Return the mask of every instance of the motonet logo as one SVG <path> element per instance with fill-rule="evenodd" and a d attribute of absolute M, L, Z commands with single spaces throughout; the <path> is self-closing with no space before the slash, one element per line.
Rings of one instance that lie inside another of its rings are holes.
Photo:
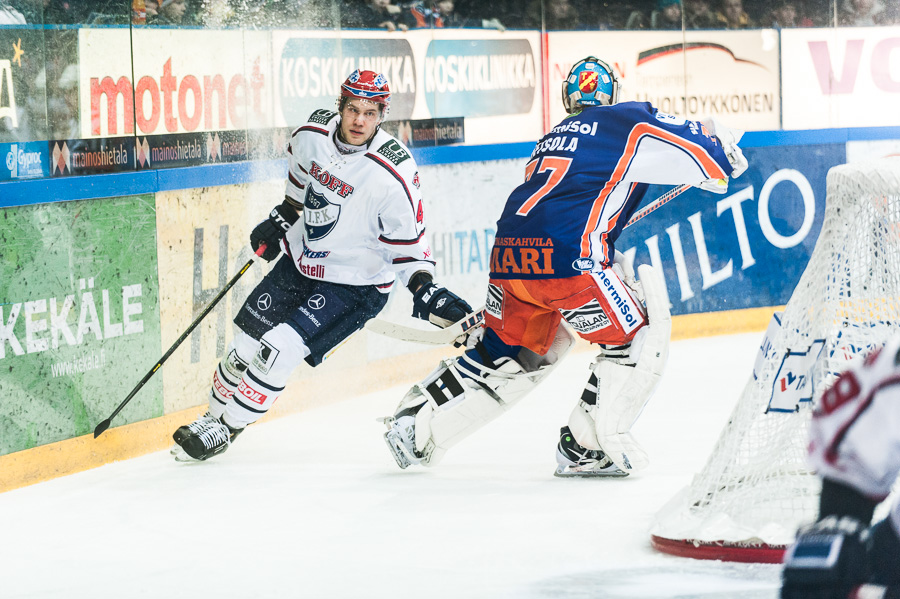
<path fill-rule="evenodd" d="M 110 136 L 135 133 L 135 121 L 141 134 L 188 132 L 195 131 L 202 126 L 204 130 L 241 128 L 248 124 L 248 109 L 257 116 L 263 116 L 263 91 L 266 85 L 266 79 L 261 70 L 259 60 L 254 62 L 249 79 L 238 73 L 226 80 L 226 76 L 219 73 L 206 75 L 182 74 L 173 71 L 171 57 L 164 64 L 158 77 L 147 75 L 141 77 L 133 89 L 132 80 L 125 75 L 119 77 L 107 76 L 90 78 L 90 134 L 94 136 Z M 120 131 L 119 115 L 123 118 Z M 105 112 L 105 123 L 101 115 Z"/>

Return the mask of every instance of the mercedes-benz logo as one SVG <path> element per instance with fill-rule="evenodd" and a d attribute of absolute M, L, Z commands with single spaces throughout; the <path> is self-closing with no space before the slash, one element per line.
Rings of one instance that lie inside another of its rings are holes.
<path fill-rule="evenodd" d="M 259 297 L 257 301 L 257 307 L 262 311 L 266 311 L 271 307 L 272 303 L 272 299 L 269 293 L 265 293 Z"/>
<path fill-rule="evenodd" d="M 316 309 L 321 309 L 325 304 L 325 300 L 324 296 L 320 294 L 316 294 L 308 300 L 308 304 L 311 308 Z"/>

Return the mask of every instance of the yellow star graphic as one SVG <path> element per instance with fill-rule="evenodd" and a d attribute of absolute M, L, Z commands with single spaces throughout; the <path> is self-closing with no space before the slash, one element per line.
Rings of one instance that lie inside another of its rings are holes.
<path fill-rule="evenodd" d="M 19 38 L 16 44 L 13 44 L 14 53 L 14 57 L 12 61 L 18 63 L 18 66 L 22 67 L 21 60 L 21 56 L 24 55 L 24 50 L 21 49 L 21 38 Z"/>

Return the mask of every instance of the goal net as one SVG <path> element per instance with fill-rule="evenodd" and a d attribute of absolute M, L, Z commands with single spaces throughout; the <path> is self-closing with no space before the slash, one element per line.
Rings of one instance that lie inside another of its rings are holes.
<path fill-rule="evenodd" d="M 823 226 L 809 262 L 783 313 L 775 314 L 762 343 L 751 376 L 703 471 L 657 514 L 651 531 L 651 541 L 658 550 L 688 557 L 751 562 L 780 562 L 799 525 L 816 519 L 820 481 L 807 467 L 806 450 L 812 403 L 851 361 L 882 345 L 900 326 L 900 157 L 832 168 L 827 175 L 827 196 Z"/>

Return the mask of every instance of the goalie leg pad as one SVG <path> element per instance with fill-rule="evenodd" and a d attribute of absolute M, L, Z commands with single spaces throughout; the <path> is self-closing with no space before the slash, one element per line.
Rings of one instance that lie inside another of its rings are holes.
<path fill-rule="evenodd" d="M 650 463 L 647 454 L 629 432 L 649 400 L 658 383 L 667 360 L 671 329 L 671 318 L 664 283 L 656 271 L 649 265 L 643 265 L 638 269 L 647 307 L 649 324 L 637 332 L 630 345 L 604 349 L 597 357 L 592 367 L 592 375 L 582 399 L 572 412 L 569 424 L 575 438 L 581 445 L 590 449 L 602 449 L 619 468 L 626 472 L 634 472 L 644 468 Z M 596 398 L 591 406 L 590 387 L 596 388 Z"/>
<path fill-rule="evenodd" d="M 392 417 L 384 419 L 389 429 L 385 437 L 389 447 L 402 469 L 404 460 L 428 466 L 438 463 L 448 449 L 473 433 L 514 405 L 544 379 L 571 349 L 575 340 L 564 327 L 560 327 L 549 352 L 542 357 L 523 347 L 516 358 L 505 357 L 495 361 L 496 368 L 486 366 L 468 355 L 455 359 L 444 360 L 436 370 L 406 394 Z M 407 418 L 414 413 L 413 437 L 402 448 L 397 446 L 397 439 L 409 435 Z"/>

